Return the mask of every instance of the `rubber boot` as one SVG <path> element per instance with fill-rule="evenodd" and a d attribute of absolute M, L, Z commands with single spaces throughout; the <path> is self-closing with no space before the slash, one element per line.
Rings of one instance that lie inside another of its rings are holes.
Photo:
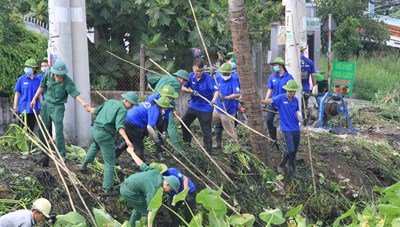
<path fill-rule="evenodd" d="M 115 165 L 118 166 L 119 166 L 119 164 L 118 159 L 123 152 L 127 149 L 127 145 L 126 142 L 122 142 L 115 150 L 115 158 L 116 156 L 115 161 L 116 159 Z"/>
<path fill-rule="evenodd" d="M 161 162 L 165 160 L 162 156 L 161 152 L 162 154 L 162 148 L 158 146 L 157 145 L 156 152 L 156 157 L 159 162 Z"/>
<path fill-rule="evenodd" d="M 285 172 L 285 167 L 288 161 L 288 159 L 284 156 L 281 161 L 279 165 L 278 164 L 277 172 L 281 174 L 284 174 Z"/>
<path fill-rule="evenodd" d="M 216 134 L 216 143 L 213 147 L 212 145 L 212 149 L 219 149 L 221 148 L 222 136 L 222 131 L 217 131 Z"/>
<path fill-rule="evenodd" d="M 146 162 L 143 150 L 142 150 L 139 148 L 135 148 L 135 152 L 138 157 L 144 162 Z"/>
<path fill-rule="evenodd" d="M 296 162 L 297 162 L 296 159 L 294 160 L 289 160 L 289 171 L 290 175 L 294 178 L 299 178 L 297 171 Z"/>
<path fill-rule="evenodd" d="M 280 150 L 279 147 L 279 146 L 277 142 L 277 129 L 275 128 L 272 129 L 271 127 L 268 131 L 271 139 L 275 140 L 276 141 L 272 143 L 277 149 L 278 152 Z"/>

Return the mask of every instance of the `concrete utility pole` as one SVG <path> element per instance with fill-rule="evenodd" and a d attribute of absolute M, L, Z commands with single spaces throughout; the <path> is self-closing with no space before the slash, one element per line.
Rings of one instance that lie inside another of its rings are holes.
<path fill-rule="evenodd" d="M 85 102 L 90 103 L 90 81 L 88 51 L 86 16 L 86 9 L 85 0 L 71 0 L 71 9 L 72 41 L 73 72 L 75 85 L 81 93 L 80 95 Z M 90 143 L 90 137 L 89 132 L 91 120 L 91 115 L 78 103 L 74 101 L 75 107 L 75 141 L 78 146 L 88 146 Z"/>
<path fill-rule="evenodd" d="M 294 78 L 297 83 L 301 84 L 300 55 L 300 44 L 305 41 L 305 34 L 303 26 L 303 17 L 305 10 L 304 0 L 283 0 L 282 3 L 285 7 L 285 20 L 286 36 L 285 55 L 286 67 L 288 71 Z M 302 103 L 301 97 L 301 93 L 297 91 L 296 96 L 299 101 L 299 107 Z"/>
<path fill-rule="evenodd" d="M 69 71 L 68 76 L 74 81 L 77 88 L 81 92 L 81 96 L 86 102 L 90 103 L 90 91 L 88 61 L 86 18 L 85 0 L 49 0 L 49 34 L 50 32 L 49 49 L 50 55 L 57 56 L 57 60 L 65 62 Z M 64 119 L 64 132 L 67 142 L 77 144 L 83 146 L 87 146 L 89 142 L 89 135 L 90 115 L 80 106 L 75 107 L 76 103 L 70 96 L 66 105 L 66 109 Z"/>

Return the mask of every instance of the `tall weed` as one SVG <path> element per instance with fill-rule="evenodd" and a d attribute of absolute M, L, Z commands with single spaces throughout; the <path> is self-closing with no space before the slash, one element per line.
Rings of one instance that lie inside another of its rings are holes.
<path fill-rule="evenodd" d="M 351 57 L 350 62 L 356 62 L 355 83 L 353 92 L 357 94 L 357 98 L 368 100 L 373 100 L 378 92 L 387 91 L 391 90 L 400 86 L 400 63 L 399 59 L 400 55 L 399 51 L 389 51 L 385 52 L 379 52 L 368 54 L 363 53 L 358 56 Z M 321 56 L 321 70 L 327 73 L 327 60 L 326 56 Z"/>

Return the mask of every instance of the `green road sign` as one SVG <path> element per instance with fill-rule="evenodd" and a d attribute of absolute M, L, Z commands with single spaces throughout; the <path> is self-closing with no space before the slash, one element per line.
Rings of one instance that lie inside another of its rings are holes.
<path fill-rule="evenodd" d="M 354 80 L 355 70 L 355 63 L 349 62 L 333 62 L 333 66 L 330 84 L 330 91 L 337 94 L 342 94 L 347 96 L 351 96 L 353 91 Z"/>

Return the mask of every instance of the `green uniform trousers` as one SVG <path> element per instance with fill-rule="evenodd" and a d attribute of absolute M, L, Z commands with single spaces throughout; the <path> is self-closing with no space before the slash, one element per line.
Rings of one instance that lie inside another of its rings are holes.
<path fill-rule="evenodd" d="M 114 184 L 114 178 L 113 180 L 114 175 L 115 159 L 115 142 L 113 134 L 102 129 L 97 127 L 91 126 L 90 131 L 91 137 L 93 141 L 88 151 L 83 164 L 86 167 L 88 164 L 93 162 L 99 150 L 101 150 L 104 163 L 104 169 L 103 182 L 102 186 L 105 190 L 109 190 L 113 188 Z"/>
<path fill-rule="evenodd" d="M 170 139 L 172 144 L 178 149 L 182 149 L 181 148 L 179 144 L 179 135 L 175 120 L 172 111 L 171 112 L 169 117 L 168 126 L 168 135 Z"/>
<path fill-rule="evenodd" d="M 121 196 L 127 201 L 127 205 L 131 208 L 133 208 L 133 210 L 129 221 L 132 227 L 136 227 L 135 223 L 136 221 L 141 219 L 141 217 L 147 217 L 148 212 L 147 207 L 147 203 L 144 195 L 129 188 L 129 186 L 124 183 L 121 185 L 120 192 Z"/>
<path fill-rule="evenodd" d="M 65 105 L 63 104 L 54 104 L 49 102 L 45 100 L 43 103 L 42 108 L 40 112 L 40 115 L 47 130 L 49 131 L 50 135 L 51 135 L 52 122 L 54 122 L 56 133 L 56 145 L 59 152 L 62 157 L 66 157 L 66 152 L 64 134 L 63 121 L 65 109 Z M 47 135 L 44 136 L 40 129 L 39 136 L 40 140 L 45 144 L 46 144 L 46 142 L 45 138 L 47 138 Z"/>

